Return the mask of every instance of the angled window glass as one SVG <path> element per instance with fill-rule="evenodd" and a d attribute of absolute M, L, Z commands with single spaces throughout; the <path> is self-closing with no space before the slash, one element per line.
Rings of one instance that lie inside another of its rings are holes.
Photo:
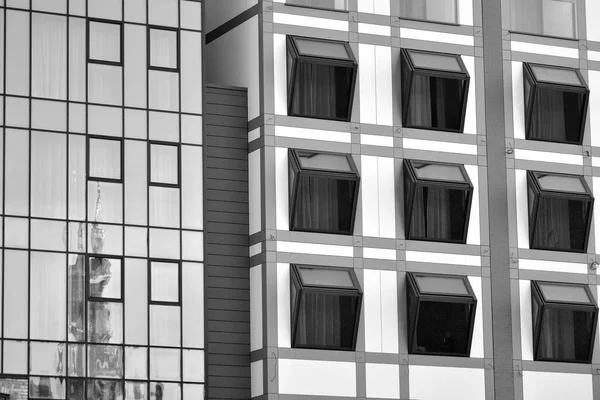
<path fill-rule="evenodd" d="M 458 17 L 457 0 L 404 0 L 400 2 L 400 15 L 405 18 L 457 24 L 458 22 Z"/>
<path fill-rule="evenodd" d="M 519 32 L 530 33 L 539 35 L 572 38 L 577 38 L 577 4 L 576 0 L 511 0 L 510 7 L 512 26 L 512 30 Z"/>
<path fill-rule="evenodd" d="M 340 234 L 353 234 L 360 177 L 350 155 L 344 154 L 319 153 L 290 149 L 289 154 L 289 168 L 290 230 Z"/>
<path fill-rule="evenodd" d="M 88 40 L 89 62 L 96 62 L 112 64 L 121 64 L 122 44 L 122 24 L 118 23 L 106 22 L 91 20 L 88 23 L 88 32 L 89 36 Z"/>
<path fill-rule="evenodd" d="M 463 276 L 450 276 L 407 272 L 407 289 L 409 354 L 417 354 L 455 356 L 469 356 L 470 352 L 477 301 L 467 278 Z"/>
<path fill-rule="evenodd" d="M 456 132 L 462 132 L 463 130 L 470 77 L 459 55 L 442 53 L 436 53 L 417 50 L 401 49 L 402 96 L 402 106 L 403 126 L 410 128 L 441 130 Z"/>
<path fill-rule="evenodd" d="M 583 139 L 589 99 L 589 90 L 577 69 L 523 63 L 525 110 L 525 119 L 526 139 L 534 140 L 573 144 L 581 144 Z"/>
<path fill-rule="evenodd" d="M 286 0 L 285 3 L 289 5 L 294 5 L 307 7 L 314 8 L 327 9 L 344 11 L 347 10 L 347 0 Z"/>
<path fill-rule="evenodd" d="M 586 252 L 594 200 L 589 189 L 582 181 L 582 177 L 574 175 L 556 174 L 528 171 L 528 193 L 530 248 L 535 249 L 580 252 Z"/>
<path fill-rule="evenodd" d="M 463 166 L 458 164 L 446 164 L 404 159 L 405 230 L 407 239 L 462 243 L 466 243 L 468 224 L 473 191 L 473 187 Z"/>
<path fill-rule="evenodd" d="M 337 268 L 298 266 L 291 264 L 292 336 L 292 348 L 301 348 L 344 350 L 354 351 L 356 344 L 357 332 L 360 315 L 362 292 L 355 275 L 354 270 Z"/>
<path fill-rule="evenodd" d="M 545 361 L 591 363 L 598 313 L 598 308 L 587 285 L 568 283 L 541 282 L 531 280 L 532 296 L 532 313 L 534 349 L 534 361 Z"/>
<path fill-rule="evenodd" d="M 349 121 L 352 107 L 357 70 L 357 66 L 348 43 L 321 39 L 287 36 L 288 102 L 288 115 L 293 116 L 344 121 Z"/>

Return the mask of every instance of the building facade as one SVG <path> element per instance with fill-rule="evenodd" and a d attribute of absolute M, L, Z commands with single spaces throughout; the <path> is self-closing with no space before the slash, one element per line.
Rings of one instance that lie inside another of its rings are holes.
<path fill-rule="evenodd" d="M 266 1 L 206 2 L 205 7 L 205 75 L 210 84 L 240 87 L 247 93 L 247 118 L 249 277 L 238 289 L 249 292 L 249 323 L 239 325 L 249 333 L 250 355 L 239 353 L 237 361 L 247 358 L 250 368 L 229 379 L 230 385 L 247 391 L 237 396 L 218 383 L 226 375 L 210 363 L 212 341 L 207 342 L 207 395 L 211 398 L 310 399 L 534 399 L 600 399 L 597 309 L 598 212 L 592 213 L 598 193 L 598 179 L 600 83 L 600 30 L 593 17 L 600 14 L 600 3 L 595 1 L 379 0 L 288 0 Z M 233 354 L 218 360 L 235 364 Z M 205 135 L 214 128 L 205 124 Z"/>
<path fill-rule="evenodd" d="M 204 399 L 204 384 L 202 150 L 202 61 L 201 2 L 184 0 L 4 0 L 0 2 L 0 95 L 2 249 L 0 398 L 19 399 Z"/>

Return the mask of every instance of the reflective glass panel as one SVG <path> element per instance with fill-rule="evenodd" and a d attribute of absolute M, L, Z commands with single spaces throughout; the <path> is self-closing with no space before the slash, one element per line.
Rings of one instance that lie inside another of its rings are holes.
<path fill-rule="evenodd" d="M 415 173 L 419 179 L 444 180 L 450 181 L 465 182 L 465 178 L 459 165 L 445 165 L 416 162 L 412 161 L 412 165 L 414 166 Z"/>
<path fill-rule="evenodd" d="M 29 382 L 29 398 L 34 399 L 65 399 L 65 378 L 37 377 L 30 377 Z"/>
<path fill-rule="evenodd" d="M 169 346 L 180 346 L 180 307 L 174 306 L 168 306 L 150 305 L 150 345 Z"/>
<path fill-rule="evenodd" d="M 90 138 L 89 141 L 89 177 L 94 178 L 121 179 L 121 141 Z"/>
<path fill-rule="evenodd" d="M 531 65 L 531 68 L 535 76 L 538 81 L 543 81 L 553 83 L 557 83 L 571 85 L 582 86 L 581 80 L 575 70 L 571 69 L 555 68 L 543 66 L 535 65 Z"/>
<path fill-rule="evenodd" d="M 150 382 L 150 400 L 181 400 L 181 389 L 180 384 L 176 383 Z"/>
<path fill-rule="evenodd" d="M 426 293 L 440 293 L 464 295 L 469 295 L 469 292 L 462 278 L 460 277 L 452 278 L 454 277 L 422 276 L 417 275 L 415 278 L 421 292 Z"/>
<path fill-rule="evenodd" d="M 88 273 L 89 285 L 89 296 L 93 298 L 121 299 L 122 295 L 121 293 L 122 261 L 121 259 L 98 257 L 89 257 L 89 269 Z"/>
<path fill-rule="evenodd" d="M 87 381 L 87 399 L 110 400 L 123 400 L 123 385 L 122 381 L 104 380 L 93 379 Z"/>
<path fill-rule="evenodd" d="M 88 345 L 88 373 L 90 377 L 122 378 L 123 374 L 123 348 L 119 346 L 97 345 Z"/>
<path fill-rule="evenodd" d="M 303 267 L 299 267 L 299 271 L 303 282 L 306 285 L 325 286 L 348 287 L 354 287 L 349 271 L 345 270 L 322 269 Z"/>
<path fill-rule="evenodd" d="M 90 21 L 89 24 L 89 58 L 92 60 L 96 60 L 112 62 L 121 62 L 121 24 L 105 23 Z"/>
<path fill-rule="evenodd" d="M 96 343 L 123 343 L 123 304 L 114 302 L 100 302 L 90 301 L 88 304 L 88 341 Z"/>
<path fill-rule="evenodd" d="M 65 362 L 66 364 L 66 347 L 64 343 L 38 342 L 30 342 L 30 373 L 37 375 L 55 375 L 62 376 L 66 375 Z"/>
<path fill-rule="evenodd" d="M 415 68 L 422 68 L 458 72 L 464 72 L 457 58 L 457 56 L 438 53 L 428 53 L 412 51 L 409 52 Z"/>
<path fill-rule="evenodd" d="M 85 277 L 85 256 L 82 254 L 69 254 L 68 277 L 68 337 L 69 341 L 85 341 L 85 330 L 86 326 L 85 321 L 85 286 L 86 282 Z"/>
<path fill-rule="evenodd" d="M 181 366 L 181 351 L 178 349 L 150 348 L 150 379 L 159 380 L 167 380 L 172 381 L 181 379 L 180 364 Z"/>
<path fill-rule="evenodd" d="M 309 56 L 314 56 L 326 58 L 351 59 L 343 42 L 333 42 L 317 40 L 313 40 L 306 38 L 300 38 L 296 37 L 294 38 L 299 54 Z"/>
<path fill-rule="evenodd" d="M 174 263 L 156 262 L 151 262 L 151 300 L 154 301 L 175 302 L 179 302 L 179 264 Z"/>
<path fill-rule="evenodd" d="M 178 184 L 178 147 L 175 146 L 151 144 L 151 183 Z"/>
<path fill-rule="evenodd" d="M 54 253 L 31 252 L 30 296 L 31 300 L 30 319 L 30 337 L 35 339 L 48 340 L 65 340 L 66 318 L 66 258 L 64 254 Z"/>
<path fill-rule="evenodd" d="M 541 188 L 544 190 L 549 190 L 561 192 L 587 193 L 586 189 L 584 185 L 581 181 L 580 177 L 576 176 L 553 175 L 547 174 L 536 174 L 536 176 Z"/>
<path fill-rule="evenodd" d="M 84 379 L 69 379 L 67 383 L 67 399 L 72 400 L 86 400 L 85 393 L 85 383 Z"/>
<path fill-rule="evenodd" d="M 125 370 L 125 379 L 147 379 L 147 364 L 148 360 L 147 353 L 147 349 L 144 347 L 125 347 L 125 357 L 126 361 Z"/>
<path fill-rule="evenodd" d="M 148 400 L 148 384 L 144 382 L 125 382 L 125 400 Z"/>
<path fill-rule="evenodd" d="M 155 67 L 170 68 L 174 69 L 178 68 L 178 62 L 177 58 L 178 52 L 177 31 L 158 29 L 150 29 L 150 66 Z"/>
<path fill-rule="evenodd" d="M 547 283 L 538 283 L 539 287 L 547 301 L 562 302 L 588 303 L 592 302 L 583 286 L 565 285 L 555 285 Z"/>
<path fill-rule="evenodd" d="M 352 170 L 346 155 L 339 154 L 325 154 L 321 153 L 300 151 L 298 154 L 299 161 L 302 168 L 342 171 L 343 172 L 352 172 Z"/>
<path fill-rule="evenodd" d="M 68 376 L 83 377 L 85 376 L 85 345 L 79 344 L 68 344 Z"/>

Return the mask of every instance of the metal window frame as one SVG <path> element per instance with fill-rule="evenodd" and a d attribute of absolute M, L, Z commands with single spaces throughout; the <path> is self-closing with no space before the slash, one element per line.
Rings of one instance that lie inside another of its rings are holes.
<path fill-rule="evenodd" d="M 553 251 L 560 251 L 578 253 L 585 253 L 588 247 L 592 218 L 594 202 L 594 198 L 592 192 L 583 176 L 579 175 L 527 170 L 528 208 L 529 238 L 529 244 L 531 249 L 535 249 Z M 586 232 L 582 250 L 567 248 L 557 248 L 536 246 L 533 244 L 537 225 L 540 198 L 558 198 L 588 202 L 588 210 L 586 218 Z M 537 174 L 560 176 L 577 177 L 582 183 L 587 193 L 582 193 L 566 192 L 542 189 L 537 179 Z M 529 194 L 529 190 L 533 191 L 533 201 Z"/>
<path fill-rule="evenodd" d="M 117 66 L 123 66 L 124 54 L 124 23 L 119 21 L 107 19 L 93 18 L 88 18 L 86 24 L 86 34 L 87 38 L 86 55 L 87 62 L 91 63 L 108 65 Z M 118 62 L 91 58 L 90 53 L 91 46 L 90 39 L 90 23 L 101 23 L 108 24 L 119 25 L 120 29 L 120 39 L 119 41 L 120 49 L 119 53 L 120 59 Z"/>
<path fill-rule="evenodd" d="M 420 160 L 404 159 L 404 186 L 408 185 L 409 190 L 404 190 L 405 212 L 405 236 L 407 240 L 416 240 L 438 242 L 466 244 L 468 232 L 474 187 L 466 170 L 463 164 L 459 164 L 444 162 Z M 464 224 L 462 238 L 458 240 L 427 238 L 428 237 L 415 237 L 410 234 L 413 216 L 413 207 L 415 203 L 417 189 L 424 187 L 437 187 L 464 191 L 467 196 L 466 214 Z M 413 162 L 421 162 L 435 165 L 459 167 L 465 179 L 465 182 L 459 182 L 455 181 L 418 178 L 414 168 Z"/>
<path fill-rule="evenodd" d="M 170 188 L 180 188 L 181 184 L 181 173 L 182 175 L 181 166 L 181 144 L 175 142 L 159 141 L 147 140 L 147 181 L 149 186 L 161 187 Z M 177 151 L 177 183 L 173 184 L 156 181 L 152 181 L 152 145 L 176 147 Z"/>
<path fill-rule="evenodd" d="M 288 116 L 349 122 L 351 117 L 356 86 L 358 63 L 354 54 L 348 42 L 311 37 L 305 37 L 293 35 L 286 35 L 286 41 L 287 45 L 286 56 L 287 71 L 288 75 L 287 80 L 287 112 Z M 298 83 L 297 69 L 298 63 L 303 63 L 314 64 L 337 67 L 344 67 L 352 70 L 352 74 L 348 102 L 348 111 L 346 116 L 342 118 L 324 118 L 303 114 L 295 114 L 292 112 L 295 87 Z M 312 41 L 330 43 L 343 44 L 349 56 L 350 60 L 328 57 L 324 57 L 300 55 L 295 40 L 297 38 Z M 290 65 L 287 55 L 291 55 L 292 61 Z"/>
<path fill-rule="evenodd" d="M 599 309 L 595 299 L 588 285 L 575 283 L 561 282 L 541 281 L 531 280 L 531 289 L 532 293 L 531 300 L 532 308 L 537 302 L 538 310 L 537 316 L 532 313 L 533 355 L 534 361 L 547 361 L 571 363 L 584 363 L 589 364 L 591 363 L 596 335 Z M 547 310 L 562 310 L 580 311 L 592 313 L 592 329 L 589 340 L 589 351 L 585 360 L 570 360 L 558 358 L 544 358 L 539 356 L 539 348 L 544 311 Z M 591 301 L 588 303 L 570 302 L 548 301 L 545 297 L 538 284 L 548 284 L 556 286 L 583 287 Z"/>
<path fill-rule="evenodd" d="M 326 151 L 318 151 L 288 148 L 288 168 L 296 174 L 294 179 L 288 179 L 289 202 L 289 231 L 296 231 L 337 234 L 346 235 L 353 235 L 356 217 L 357 206 L 360 188 L 360 175 L 351 154 L 330 152 Z M 333 231 L 314 229 L 298 228 L 295 218 L 296 214 L 295 211 L 298 201 L 299 180 L 301 176 L 311 177 L 323 179 L 344 180 L 356 182 L 353 197 L 350 226 L 349 231 L 337 230 Z M 305 168 L 302 167 L 299 158 L 299 152 L 308 152 L 341 156 L 345 156 L 349 164 L 352 171 L 351 173 L 333 170 Z"/>
<path fill-rule="evenodd" d="M 181 41 L 180 36 L 180 30 L 177 28 L 173 28 L 164 26 L 152 25 L 148 25 L 147 28 L 147 65 L 149 70 L 153 70 L 169 72 L 180 72 L 181 64 L 181 52 L 180 45 Z M 151 54 L 152 50 L 151 33 L 152 30 L 160 30 L 174 32 L 176 35 L 176 67 L 173 68 L 171 67 L 153 66 L 151 62 Z"/>
<path fill-rule="evenodd" d="M 356 347 L 362 304 L 362 300 L 363 292 L 355 272 L 352 268 L 319 266 L 302 264 L 290 264 L 290 293 L 291 331 L 291 348 L 298 348 L 324 350 L 355 351 Z M 311 345 L 300 345 L 296 343 L 299 313 L 302 297 L 305 292 L 324 294 L 328 294 L 342 296 L 351 296 L 357 298 L 357 304 L 356 313 L 354 317 L 354 327 L 352 343 L 350 348 L 339 346 Z M 304 285 L 298 269 L 299 266 L 305 266 L 317 269 L 325 270 L 348 271 L 355 288 L 344 288 L 335 286 L 313 285 Z M 296 299 L 292 299 L 292 288 L 296 286 L 297 294 Z"/>
<path fill-rule="evenodd" d="M 526 84 L 529 83 L 530 87 L 529 96 L 524 99 L 525 125 L 525 136 L 527 140 L 558 143 L 574 144 L 581 145 L 583 141 L 588 111 L 590 90 L 579 70 L 580 69 L 551 65 L 547 65 L 523 62 L 523 92 L 525 97 L 526 89 Z M 554 140 L 539 138 L 532 138 L 531 134 L 533 123 L 533 118 L 534 106 L 537 99 L 537 94 L 540 89 L 550 90 L 563 93 L 568 92 L 583 95 L 583 103 L 580 118 L 580 128 L 577 141 L 560 140 Z M 532 66 L 562 70 L 574 71 L 577 75 L 580 81 L 581 85 L 572 85 L 564 83 L 554 83 L 537 80 L 533 71 Z"/>
<path fill-rule="evenodd" d="M 86 171 L 87 181 L 103 182 L 112 183 L 123 183 L 125 174 L 124 145 L 124 140 L 122 137 L 118 137 L 98 135 L 88 134 L 86 137 Z M 109 178 L 92 176 L 90 173 L 90 154 L 91 150 L 90 145 L 90 139 L 99 140 L 106 140 L 115 141 L 120 143 L 120 178 Z"/>
<path fill-rule="evenodd" d="M 85 268 L 86 300 L 89 302 L 98 302 L 103 303 L 107 302 L 122 303 L 124 304 L 125 283 L 125 256 L 119 256 L 99 253 L 85 253 Z M 91 278 L 90 269 L 90 258 L 111 259 L 120 260 L 121 264 L 120 279 L 120 289 L 121 293 L 119 298 L 95 297 L 91 296 L 90 285 L 90 276 Z"/>
<path fill-rule="evenodd" d="M 435 52 L 416 49 L 401 48 L 401 70 L 406 73 L 407 77 L 403 79 L 401 92 L 402 114 L 402 126 L 408 128 L 463 133 L 467 106 L 469 87 L 471 78 L 462 59 L 462 57 L 458 54 Z M 460 80 L 465 82 L 463 87 L 462 96 L 460 122 L 458 129 L 451 129 L 409 124 L 408 121 L 413 79 L 414 75 L 428 76 L 434 78 L 442 78 Z M 411 52 L 416 53 L 441 55 L 453 57 L 457 60 L 462 71 L 458 72 L 448 71 L 430 68 L 416 67 L 410 54 Z"/>
<path fill-rule="evenodd" d="M 148 280 L 147 278 L 148 286 L 147 290 L 148 296 L 148 301 L 150 305 L 175 306 L 182 306 L 182 262 L 178 260 L 171 259 L 157 258 L 148 258 L 148 273 L 147 271 Z M 178 276 L 177 282 L 178 286 L 178 299 L 175 301 L 168 301 L 152 300 L 152 263 L 154 262 L 171 264 L 175 264 L 177 266 Z"/>
<path fill-rule="evenodd" d="M 413 313 L 407 306 L 407 322 L 408 354 L 430 355 L 463 357 L 470 357 L 475 318 L 477 307 L 477 299 L 466 275 L 457 275 L 416 272 L 407 272 L 406 277 L 407 281 L 406 300 L 409 305 L 411 296 L 415 299 L 416 305 Z M 417 326 L 421 302 L 440 303 L 447 303 L 468 304 L 472 306 L 468 322 L 469 326 L 469 330 L 467 344 L 465 353 L 453 353 L 429 351 L 419 351 L 417 348 Z M 469 294 L 465 295 L 442 293 L 422 293 L 419 288 L 416 278 L 420 276 L 427 277 L 443 277 L 457 279 L 462 279 Z"/>

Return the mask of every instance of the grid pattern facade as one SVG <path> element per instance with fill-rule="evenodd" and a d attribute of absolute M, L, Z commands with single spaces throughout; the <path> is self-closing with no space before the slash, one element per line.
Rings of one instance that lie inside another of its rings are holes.
<path fill-rule="evenodd" d="M 537 32 L 519 33 L 520 22 L 511 21 L 516 2 L 505 0 L 495 10 L 480 0 L 453 1 L 455 15 L 434 22 L 408 16 L 405 1 L 375 0 L 347 0 L 346 12 L 332 11 L 345 2 L 330 2 L 330 11 L 309 7 L 320 2 L 279 0 L 250 3 L 241 20 L 217 7 L 212 10 L 222 25 L 216 34 L 207 33 L 207 79 L 214 83 L 248 87 L 249 111 L 249 169 L 252 397 L 294 399 L 308 396 L 348 398 L 435 399 L 493 399 L 502 383 L 495 380 L 496 354 L 493 318 L 494 268 L 506 270 L 506 293 L 510 303 L 502 305 L 507 320 L 503 332 L 509 341 L 507 373 L 515 386 L 501 398 L 529 399 L 562 398 L 570 396 L 592 400 L 600 391 L 595 376 L 599 358 L 596 348 L 590 364 L 533 361 L 531 280 L 585 284 L 598 299 L 597 271 L 590 267 L 597 258 L 597 211 L 591 227 L 588 246 L 583 253 L 529 249 L 527 170 L 581 175 L 597 198 L 597 130 L 600 86 L 600 32 L 589 17 L 600 10 L 594 1 L 571 2 L 565 18 L 574 24 L 564 31 L 551 33 L 549 22 L 529 25 Z M 355 352 L 291 348 L 290 264 L 353 268 L 363 290 L 362 308 Z M 354 234 L 350 236 L 291 231 L 289 224 L 289 149 L 351 154 L 361 177 Z M 359 66 L 350 122 L 288 116 L 286 40 L 290 35 L 348 42 Z M 407 331 L 406 277 L 408 272 L 466 276 L 478 302 L 469 357 L 453 357 L 409 354 Z M 474 188 L 466 244 L 405 240 L 403 161 L 408 159 L 463 164 Z M 458 54 L 470 77 L 463 133 L 409 128 L 402 125 L 402 99 L 401 52 L 402 48 Z M 578 69 L 591 92 L 582 145 L 525 140 L 523 62 Z M 501 239 L 509 250 L 505 265 L 491 265 L 490 227 L 501 218 L 508 219 L 508 227 Z M 484 47 L 484 18 L 495 19 L 498 30 L 496 53 L 491 56 Z M 493 90 L 502 100 L 492 123 L 486 117 L 486 92 Z M 490 154 L 500 154 L 507 180 L 493 179 L 495 171 L 489 171 Z M 488 62 L 501 63 L 503 75 L 489 78 L 486 66 Z M 492 209 L 497 190 L 509 212 L 507 216 Z M 488 149 L 490 135 L 505 135 L 500 147 Z M 226 51 L 234 43 L 243 43 L 246 50 Z M 239 59 L 247 60 L 242 71 L 234 67 Z M 598 346 L 597 330 L 593 342 Z"/>
<path fill-rule="evenodd" d="M 202 148 L 202 61 L 201 2 L 184 0 L 4 0 L 0 2 L 0 94 L 2 251 L 1 364 L 0 391 L 8 390 L 12 399 L 204 399 Z"/>

